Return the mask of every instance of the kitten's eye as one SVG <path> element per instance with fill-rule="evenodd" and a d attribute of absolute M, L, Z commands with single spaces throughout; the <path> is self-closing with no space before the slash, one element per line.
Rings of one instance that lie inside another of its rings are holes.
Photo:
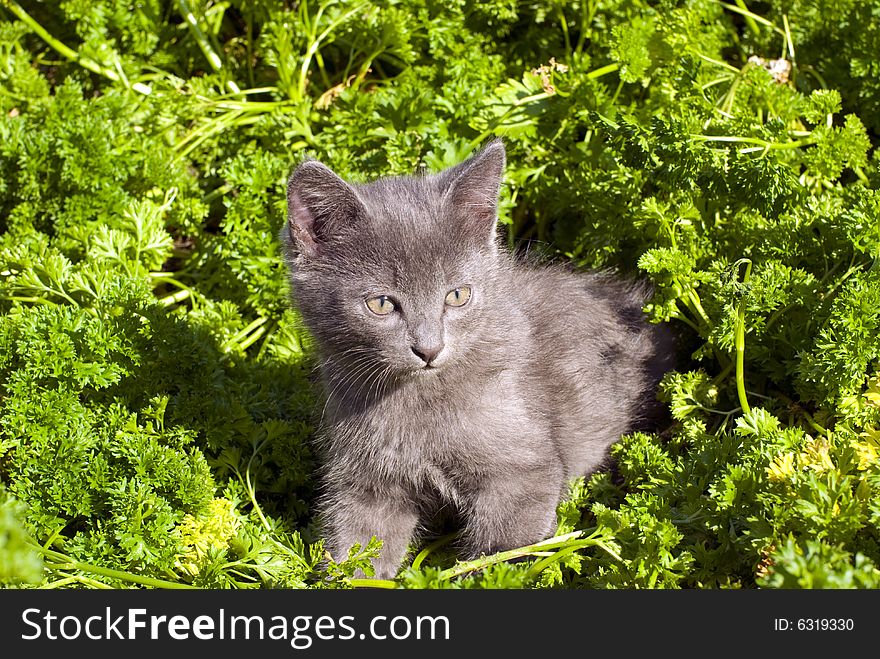
<path fill-rule="evenodd" d="M 467 286 L 463 286 L 450 291 L 445 298 L 446 305 L 454 307 L 460 307 L 465 305 L 471 297 L 471 288 Z"/>
<path fill-rule="evenodd" d="M 365 302 L 369 310 L 378 315 L 388 315 L 396 309 L 395 305 L 388 296 L 381 295 L 375 297 L 366 299 Z"/>

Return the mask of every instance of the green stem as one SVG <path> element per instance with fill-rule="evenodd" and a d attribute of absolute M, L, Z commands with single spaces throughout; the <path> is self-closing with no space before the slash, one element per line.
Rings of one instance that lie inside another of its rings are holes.
<path fill-rule="evenodd" d="M 250 334 L 259 328 L 267 322 L 269 318 L 263 317 L 258 317 L 223 344 L 227 347 L 230 347 L 243 341 Z M 248 345 L 253 342 L 252 340 Z"/>
<path fill-rule="evenodd" d="M 528 571 L 527 576 L 532 579 L 537 578 L 544 569 L 561 560 L 566 556 L 582 548 L 596 545 L 597 541 L 590 539 L 578 541 L 572 543 L 552 554 L 534 563 Z M 612 553 L 619 559 L 620 558 L 616 553 Z"/>
<path fill-rule="evenodd" d="M 223 97 L 215 98 L 209 98 L 202 96 L 194 97 L 212 110 L 214 109 L 240 111 L 255 113 L 271 112 L 280 108 L 293 105 L 292 101 L 264 101 L 240 100 L 223 95 Z"/>
<path fill-rule="evenodd" d="M 503 562 L 534 555 L 551 549 L 555 549 L 564 546 L 573 540 L 582 536 L 583 531 L 576 531 L 571 533 L 550 538 L 544 541 L 527 546 L 501 552 L 469 561 L 462 562 L 440 573 L 440 579 L 450 579 Z"/>
<path fill-rule="evenodd" d="M 611 105 L 616 105 L 619 96 L 623 88 L 624 84 L 624 80 L 621 78 L 618 82 L 617 86 L 613 95 L 610 102 Z"/>
<path fill-rule="evenodd" d="M 825 428 L 816 422 L 814 418 L 805 410 L 801 410 L 808 424 L 811 427 L 819 433 L 828 437 L 830 432 Z"/>
<path fill-rule="evenodd" d="M 616 71 L 619 69 L 619 64 L 613 63 L 593 70 L 586 74 L 585 78 L 591 79 L 595 79 Z"/>
<path fill-rule="evenodd" d="M 699 296 L 696 292 L 693 287 L 688 287 L 687 292 L 687 299 L 686 303 L 698 316 L 707 328 L 711 326 L 711 322 L 701 303 Z"/>
<path fill-rule="evenodd" d="M 59 287 L 59 289 L 55 289 L 50 286 L 43 284 L 40 290 L 44 290 L 47 294 L 58 296 L 62 298 L 72 305 L 76 306 L 80 306 L 78 302 L 72 298 L 72 297 Z M 41 285 L 42 283 L 41 279 L 40 281 Z"/>
<path fill-rule="evenodd" d="M 864 171 L 861 167 L 857 165 L 853 165 L 852 168 L 857 177 L 861 182 L 865 184 L 869 184 L 870 182 Z"/>
<path fill-rule="evenodd" d="M 561 6 L 557 5 L 557 11 L 564 38 L 566 53 L 570 55 L 572 53 L 572 49 L 567 20 Z"/>
<path fill-rule="evenodd" d="M 51 301 L 41 297 L 37 297 L 21 296 L 9 295 L 11 296 L 4 296 L 0 297 L 0 299 L 22 302 L 44 304 L 53 304 Z"/>
<path fill-rule="evenodd" d="M 215 72 L 220 73 L 223 68 L 223 64 L 222 60 L 212 47 L 194 14 L 187 0 L 177 0 L 178 11 L 184 19 L 197 43 L 211 67 Z"/>
<path fill-rule="evenodd" d="M 718 4 L 728 10 L 741 15 L 748 21 L 750 20 L 754 23 L 759 23 L 770 28 L 779 34 L 785 36 L 784 31 L 767 19 L 748 10 L 742 0 L 735 0 L 738 5 L 734 5 L 717 0 Z M 749 28 L 757 30 L 757 25 L 753 28 Z"/>
<path fill-rule="evenodd" d="M 265 333 L 267 328 L 265 326 L 261 326 L 249 336 L 239 344 L 242 350 L 246 350 L 261 337 Z"/>
<path fill-rule="evenodd" d="M 370 70 L 373 62 L 382 52 L 380 49 L 371 53 L 364 61 L 350 86 L 357 89 L 363 81 Z"/>
<path fill-rule="evenodd" d="M 272 342 L 272 338 L 274 333 L 277 329 L 277 324 L 272 322 L 271 329 L 266 331 L 266 335 L 260 348 L 255 359 L 259 362 L 263 357 Z"/>
<path fill-rule="evenodd" d="M 117 82 L 121 82 L 132 89 L 144 95 L 149 95 L 152 91 L 150 87 L 141 83 L 136 83 L 129 85 L 127 80 L 116 71 L 100 64 L 82 55 L 54 37 L 34 19 L 14 0 L 0 0 L 0 4 L 7 7 L 10 11 L 51 47 L 64 57 L 97 74 Z"/>
<path fill-rule="evenodd" d="M 785 150 L 798 148 L 815 144 L 817 140 L 815 138 L 811 138 L 787 142 L 771 142 L 758 138 L 735 136 L 716 136 L 697 134 L 690 134 L 692 139 L 710 142 L 719 142 L 753 144 L 759 149 L 748 149 L 751 150 Z"/>
<path fill-rule="evenodd" d="M 725 116 L 730 117 L 733 106 L 735 102 L 738 89 L 743 79 L 739 76 L 735 77 L 728 90 L 721 101 L 721 106 L 718 110 Z"/>
<path fill-rule="evenodd" d="M 191 290 L 186 288 L 174 292 L 159 299 L 160 304 L 165 307 L 171 306 L 179 303 L 185 300 L 191 296 Z"/>
<path fill-rule="evenodd" d="M 61 587 L 70 583 L 78 583 L 97 589 L 108 590 L 112 590 L 113 587 L 103 582 L 81 575 L 69 574 L 59 569 L 58 572 L 64 578 L 52 585 L 46 586 L 48 588 L 56 588 Z"/>
<path fill-rule="evenodd" d="M 711 380 L 716 387 L 726 380 L 734 366 L 735 365 L 731 363 L 729 363 L 722 368 L 722 370 Z"/>
<path fill-rule="evenodd" d="M 29 543 L 35 550 L 44 556 L 58 562 L 56 565 L 47 565 L 48 569 L 67 570 L 78 570 L 127 582 L 156 588 L 173 589 L 194 589 L 194 587 L 188 584 L 157 579 L 93 565 L 74 560 L 65 555 L 33 543 Z"/>
<path fill-rule="evenodd" d="M 747 25 L 754 35 L 760 35 L 760 29 L 751 13 L 743 0 L 735 0 L 736 4 L 741 10 Z"/>
<path fill-rule="evenodd" d="M 729 82 L 732 79 L 729 77 L 720 77 L 722 78 L 717 78 L 707 83 L 701 84 L 701 90 L 705 91 L 715 86 Z M 704 125 L 704 130 L 707 124 L 708 123 Z M 706 121 L 711 121 L 711 117 L 710 119 Z"/>
<path fill-rule="evenodd" d="M 578 54 L 582 52 L 586 40 L 591 34 L 591 28 L 598 6 L 598 0 L 582 1 L 582 9 L 580 31 L 577 44 L 575 48 L 575 53 Z"/>
<path fill-rule="evenodd" d="M 234 189 L 235 186 L 229 183 L 225 183 L 206 194 L 203 198 L 203 202 L 206 204 L 210 204 L 216 199 L 224 196 Z"/>
<path fill-rule="evenodd" d="M 252 87 L 254 83 L 254 77 L 253 60 L 254 46 L 253 41 L 254 33 L 253 24 L 255 11 L 253 6 L 249 7 L 250 11 L 246 13 L 246 28 L 247 58 L 246 60 L 248 72 L 248 82 Z"/>
<path fill-rule="evenodd" d="M 296 101 L 306 97 L 306 90 L 308 74 L 312 59 L 320 47 L 322 42 L 332 33 L 334 29 L 344 22 L 351 16 L 360 11 L 367 6 L 367 3 L 359 3 L 330 23 L 327 28 L 310 43 L 302 62 L 300 69 L 300 73 L 297 87 L 298 97 Z M 322 6 L 315 21 L 316 26 L 324 7 Z"/>
<path fill-rule="evenodd" d="M 267 532 L 271 534 L 273 530 L 256 499 L 255 485 L 251 480 L 251 468 L 254 460 L 263 446 L 266 440 L 256 445 L 253 450 L 252 455 L 247 465 L 245 474 L 246 480 L 245 484 L 247 492 L 254 509 Z"/>
<path fill-rule="evenodd" d="M 353 578 L 348 581 L 354 588 L 370 588 L 393 589 L 398 589 L 398 584 L 394 581 L 390 580 L 362 578 L 357 579 Z"/>
<path fill-rule="evenodd" d="M 670 316 L 684 323 L 698 334 L 701 334 L 701 328 L 689 318 L 679 310 L 677 308 L 674 313 Z"/>
<path fill-rule="evenodd" d="M 806 66 L 801 66 L 799 70 L 808 74 L 815 78 L 819 85 L 823 89 L 828 89 L 828 85 L 826 81 L 822 75 L 812 67 Z"/>
<path fill-rule="evenodd" d="M 793 41 L 787 16 L 787 14 L 783 14 L 783 25 L 785 36 L 785 43 L 787 47 L 790 61 L 794 65 L 796 62 L 795 51 Z M 793 71 L 797 70 L 796 66 L 793 66 Z"/>
<path fill-rule="evenodd" d="M 731 71 L 732 73 L 739 74 L 743 72 L 741 70 L 726 62 L 712 58 L 701 53 L 696 53 L 700 58 L 708 62 Z M 729 78 L 725 78 L 724 81 L 729 80 Z"/>
<path fill-rule="evenodd" d="M 411 565 L 413 569 L 419 569 L 425 558 L 438 548 L 445 545 L 453 539 L 456 535 L 455 532 L 444 536 L 436 540 L 428 545 L 420 551 L 413 561 Z"/>
<path fill-rule="evenodd" d="M 746 297 L 744 295 L 739 304 L 737 310 L 737 316 L 735 330 L 736 370 L 736 378 L 737 390 L 740 406 L 745 414 L 749 414 L 751 409 L 749 405 L 745 387 L 744 368 L 745 334 L 745 303 Z M 751 260 L 747 259 L 742 259 L 735 264 L 746 263 L 746 268 L 742 284 L 747 283 L 750 277 L 752 264 Z"/>
<path fill-rule="evenodd" d="M 808 425 L 819 433 L 828 437 L 830 437 L 831 431 L 817 423 L 813 416 L 808 412 L 798 403 L 780 391 L 774 390 L 769 392 L 770 393 L 794 410 L 803 415 Z"/>
<path fill-rule="evenodd" d="M 315 61 L 316 63 L 323 82 L 326 89 L 329 89 L 334 86 L 329 77 L 325 66 L 323 56 L 319 50 L 315 55 Z"/>
<path fill-rule="evenodd" d="M 76 577 L 68 576 L 64 577 L 64 578 L 41 585 L 41 590 L 48 590 L 52 589 L 61 588 L 73 583 L 79 583 L 79 581 Z"/>
<path fill-rule="evenodd" d="M 246 478 L 242 479 L 240 472 L 236 470 L 235 472 L 239 479 L 245 487 L 248 493 L 249 498 L 263 526 L 266 530 L 268 534 L 268 539 L 276 547 L 282 551 L 294 560 L 302 567 L 308 568 L 309 567 L 303 558 L 292 549 L 278 540 L 273 535 L 274 531 L 256 499 L 256 491 L 254 483 L 251 480 L 251 468 L 254 460 L 265 444 L 268 440 L 268 437 L 255 445 L 246 469 Z"/>
<path fill-rule="evenodd" d="M 179 160 L 185 159 L 192 151 L 199 147 L 202 143 L 215 134 L 236 127 L 258 123 L 262 118 L 258 116 L 242 116 L 246 114 L 242 112 L 231 112 L 227 115 L 223 115 L 221 119 L 208 122 L 204 124 L 209 126 L 208 130 L 197 129 L 180 143 L 175 145 L 175 149 L 180 149 L 180 146 L 193 137 L 197 138 L 192 142 L 184 149 L 179 151 L 176 157 Z"/>
<path fill-rule="evenodd" d="M 147 273 L 147 275 L 151 281 L 157 285 L 162 283 L 174 286 L 177 288 L 189 290 L 192 292 L 191 288 L 174 277 L 173 275 L 177 274 L 181 271 L 176 272 L 164 271 L 155 271 Z"/>

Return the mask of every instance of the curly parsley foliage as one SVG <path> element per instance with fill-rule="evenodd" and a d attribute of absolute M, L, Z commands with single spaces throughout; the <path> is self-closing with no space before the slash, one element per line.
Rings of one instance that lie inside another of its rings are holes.
<path fill-rule="evenodd" d="M 13 498 L 9 496 L 6 490 L 0 484 L 0 585 L 8 585 L 26 583 L 38 584 L 41 580 L 43 572 L 42 562 L 39 555 L 30 544 L 30 539 L 20 520 L 24 507 Z"/>
<path fill-rule="evenodd" d="M 172 1 L 0 1 L 0 582 L 49 586 L 494 588 L 501 587 L 877 587 L 880 583 L 880 229 L 877 141 L 878 3 L 813 0 L 766 2 L 569 0 L 526 2 L 305 0 L 299 3 Z M 645 313 L 680 330 L 683 356 L 678 371 L 666 376 L 659 395 L 669 404 L 670 425 L 662 434 L 625 436 L 613 449 L 614 468 L 576 481 L 558 511 L 559 531 L 546 542 L 457 563 L 448 536 L 414 548 L 412 563 L 396 583 L 354 578 L 358 568 L 368 574 L 379 543 L 353 548 L 348 557 L 326 557 L 312 515 L 315 481 L 309 442 L 316 397 L 311 346 L 289 304 L 277 237 L 285 217 L 284 178 L 294 161 L 313 154 L 353 179 L 449 166 L 492 135 L 504 136 L 510 157 L 500 215 L 511 241 L 589 266 L 639 271 L 655 285 Z"/>

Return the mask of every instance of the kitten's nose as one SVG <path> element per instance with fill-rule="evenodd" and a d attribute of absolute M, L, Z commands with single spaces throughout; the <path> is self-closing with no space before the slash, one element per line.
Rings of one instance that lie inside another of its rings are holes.
<path fill-rule="evenodd" d="M 429 366 L 433 362 L 443 349 L 443 345 L 442 343 L 437 346 L 432 347 L 414 346 L 411 348 L 413 353 L 425 362 L 426 366 Z"/>

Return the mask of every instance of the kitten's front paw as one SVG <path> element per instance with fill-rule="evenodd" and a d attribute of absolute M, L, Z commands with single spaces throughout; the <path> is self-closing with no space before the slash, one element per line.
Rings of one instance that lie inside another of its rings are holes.
<path fill-rule="evenodd" d="M 391 561 L 385 561 L 381 557 L 373 561 L 374 573 L 372 577 L 365 577 L 363 571 L 359 569 L 356 573 L 356 578 L 368 578 L 386 580 L 393 580 L 396 576 L 401 566 Z"/>
<path fill-rule="evenodd" d="M 356 568 L 350 577 L 353 579 L 370 579 L 393 580 L 400 569 L 401 565 L 393 560 L 384 559 L 381 555 L 371 561 L 373 575 L 367 574 L 362 567 Z M 338 565 L 351 558 L 345 551 L 339 552 L 327 552 L 326 557 Z"/>

